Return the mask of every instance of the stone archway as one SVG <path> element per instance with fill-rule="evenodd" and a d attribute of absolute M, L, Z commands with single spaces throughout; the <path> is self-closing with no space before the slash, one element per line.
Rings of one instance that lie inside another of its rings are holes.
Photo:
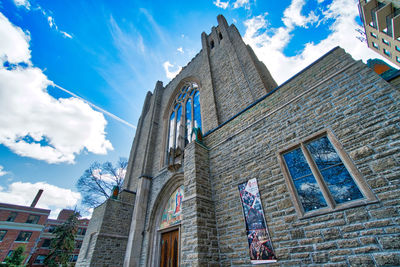
<path fill-rule="evenodd" d="M 182 219 L 182 205 L 184 194 L 184 187 L 185 186 L 181 185 L 172 193 L 165 205 L 161 216 L 161 220 L 160 224 L 156 225 L 158 231 L 161 235 L 160 250 L 160 267 L 178 267 L 179 262 L 180 250 L 180 226 Z"/>
<path fill-rule="evenodd" d="M 180 251 L 180 232 L 181 226 L 180 222 L 175 223 L 171 225 L 165 224 L 167 225 L 161 226 L 163 219 L 163 214 L 167 204 L 171 198 L 171 197 L 177 190 L 183 186 L 184 177 L 182 173 L 178 173 L 171 177 L 166 183 L 160 191 L 153 206 L 150 217 L 149 225 L 147 231 L 149 235 L 147 251 L 148 251 L 147 262 L 146 266 L 160 266 L 161 252 L 161 247 L 162 237 L 165 233 L 177 231 L 179 241 L 178 247 Z M 178 263 L 179 261 L 180 252 L 178 250 Z M 181 205 L 179 209 L 184 209 Z M 173 254 L 173 250 L 171 253 Z"/>

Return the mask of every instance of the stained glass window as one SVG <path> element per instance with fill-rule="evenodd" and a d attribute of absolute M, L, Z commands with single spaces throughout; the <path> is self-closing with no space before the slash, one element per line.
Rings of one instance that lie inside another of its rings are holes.
<path fill-rule="evenodd" d="M 200 103 L 200 94 L 197 83 L 191 83 L 183 86 L 180 92 L 175 99 L 169 120 L 168 141 L 168 154 L 171 150 L 171 148 L 182 148 L 191 141 L 192 129 L 194 127 L 202 129 L 202 125 Z M 182 137 L 179 135 L 184 135 Z"/>
<path fill-rule="evenodd" d="M 300 148 L 298 148 L 288 153 L 284 154 L 284 158 L 288 167 L 291 176 L 303 207 L 306 212 L 312 210 L 328 206 L 325 200 L 314 176 L 313 175 L 311 170 Z"/>
<path fill-rule="evenodd" d="M 175 112 L 172 112 L 171 117 L 170 115 L 169 126 L 168 144 L 168 150 L 174 146 L 174 142 L 175 126 Z"/>
<path fill-rule="evenodd" d="M 186 119 L 185 136 L 185 145 L 190 142 L 190 140 L 192 132 L 192 110 L 191 99 L 189 98 L 186 103 Z"/>
<path fill-rule="evenodd" d="M 200 104 L 200 95 L 198 91 L 194 94 L 194 127 L 199 128 L 201 129 L 202 127 L 201 119 Z"/>
<path fill-rule="evenodd" d="M 341 204 L 356 200 L 363 199 L 364 196 L 360 189 L 344 164 L 341 158 L 329 139 L 327 135 L 324 135 L 298 146 L 282 155 L 299 200 L 304 212 L 307 212 L 324 208 L 329 208 L 333 209 Z"/>
<path fill-rule="evenodd" d="M 181 127 L 182 108 L 182 107 L 180 104 L 177 111 L 176 126 L 176 130 L 175 139 L 176 137 L 175 143 L 175 147 L 180 147 L 180 143 L 179 140 L 180 134 L 179 134 Z"/>
<path fill-rule="evenodd" d="M 314 141 L 310 142 L 307 146 L 316 164 L 336 203 L 342 203 L 353 200 L 363 198 L 362 194 L 342 162 L 339 156 L 326 136 L 325 136 Z"/>

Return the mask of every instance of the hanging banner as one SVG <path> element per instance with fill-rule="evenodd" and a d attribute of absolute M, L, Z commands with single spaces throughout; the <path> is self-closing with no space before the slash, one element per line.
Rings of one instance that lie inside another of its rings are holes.
<path fill-rule="evenodd" d="M 277 262 L 276 257 L 272 247 L 270 238 L 266 227 L 266 223 L 262 206 L 259 192 L 256 177 L 244 183 L 238 185 L 246 226 L 247 237 L 249 246 L 250 258 L 252 264 L 259 264 Z"/>

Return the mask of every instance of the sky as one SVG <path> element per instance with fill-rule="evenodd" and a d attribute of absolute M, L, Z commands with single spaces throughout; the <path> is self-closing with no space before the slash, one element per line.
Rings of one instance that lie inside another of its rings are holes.
<path fill-rule="evenodd" d="M 128 158 L 146 93 L 153 90 L 158 79 L 166 85 L 201 49 L 201 32 L 210 33 L 211 27 L 217 25 L 217 14 L 224 15 L 229 24 L 235 24 L 245 41 L 265 64 L 279 85 L 338 45 L 342 47 L 356 59 L 365 61 L 370 58 L 383 58 L 368 48 L 358 30 L 363 30 L 358 12 L 357 0 L 297 0 L 263 1 L 259 0 L 161 1 L 122 0 L 118 1 L 92 0 L 82 1 L 0 0 L 0 202 L 29 206 L 40 188 L 44 192 L 36 207 L 51 209 L 53 219 L 62 208 L 76 208 L 89 217 L 91 211 L 85 211 L 80 204 L 82 197 L 76 187 L 77 180 L 93 162 L 116 162 L 120 157 Z"/>

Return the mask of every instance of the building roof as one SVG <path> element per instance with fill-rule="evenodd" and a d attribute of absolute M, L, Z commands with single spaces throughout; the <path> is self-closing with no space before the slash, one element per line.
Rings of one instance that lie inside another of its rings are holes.
<path fill-rule="evenodd" d="M 50 214 L 51 210 L 39 208 L 34 208 L 27 206 L 23 206 L 11 204 L 5 203 L 0 203 L 0 209 L 8 209 L 24 211 L 31 212 L 39 212 L 47 214 L 47 215 Z"/>
<path fill-rule="evenodd" d="M 367 66 L 371 68 L 372 69 L 384 79 L 387 81 L 389 81 L 400 76 L 400 70 L 397 69 L 389 65 L 385 62 L 382 60 L 376 58 L 374 59 L 369 59 L 367 62 Z"/>

